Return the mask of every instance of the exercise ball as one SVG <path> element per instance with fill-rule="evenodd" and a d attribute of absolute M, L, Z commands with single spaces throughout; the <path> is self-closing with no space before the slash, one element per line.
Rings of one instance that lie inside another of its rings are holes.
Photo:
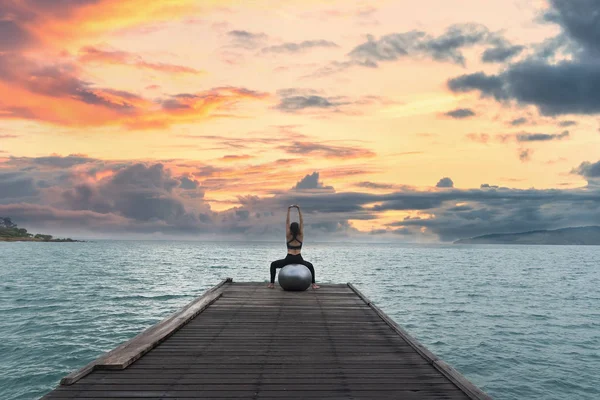
<path fill-rule="evenodd" d="M 306 266 L 299 264 L 291 264 L 283 267 L 280 271 L 278 277 L 278 282 L 283 289 L 287 291 L 305 291 L 311 285 L 312 279 L 312 275 L 310 271 Z"/>

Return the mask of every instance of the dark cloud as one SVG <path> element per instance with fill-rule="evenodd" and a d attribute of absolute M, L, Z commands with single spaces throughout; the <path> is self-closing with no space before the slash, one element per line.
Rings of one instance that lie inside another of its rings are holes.
<path fill-rule="evenodd" d="M 189 179 L 189 178 L 184 176 L 180 178 L 180 182 L 181 182 L 179 187 L 183 189 L 197 189 L 198 187 L 198 183 L 194 180 Z"/>
<path fill-rule="evenodd" d="M 12 51 L 24 48 L 35 42 L 35 39 L 15 21 L 7 19 L 0 19 L 0 52 Z M 0 6 L 0 15 L 2 15 L 2 6 Z"/>
<path fill-rule="evenodd" d="M 17 199 L 37 195 L 38 191 L 35 186 L 35 183 L 33 178 L 22 172 L 0 172 L 0 202 L 7 199 Z"/>
<path fill-rule="evenodd" d="M 564 120 L 566 121 L 560 121 L 558 125 L 561 127 L 567 127 L 574 126 L 578 124 L 576 121 L 568 120 Z"/>
<path fill-rule="evenodd" d="M 239 235 L 275 238 L 284 235 L 281 227 L 288 204 L 298 203 L 302 208 L 307 228 L 315 235 L 342 237 L 359 234 L 351 226 L 351 220 L 376 220 L 385 211 L 413 211 L 414 217 L 396 221 L 378 233 L 389 234 L 396 233 L 407 239 L 423 236 L 444 241 L 498 232 L 513 232 L 536 229 L 552 229 L 578 225 L 600 224 L 600 194 L 591 184 L 587 188 L 558 190 L 514 189 L 485 184 L 479 189 L 433 189 L 429 191 L 398 185 L 373 185 L 364 181 L 355 186 L 393 190 L 385 193 L 338 192 L 321 181 L 319 171 L 306 175 L 290 190 L 277 192 L 267 197 L 241 195 L 232 209 L 213 212 L 203 199 L 190 199 L 186 194 L 197 189 L 182 189 L 183 177 L 174 177 L 170 169 L 161 164 L 143 164 L 128 162 L 112 163 L 98 160 L 72 166 L 70 170 L 57 172 L 55 168 L 41 168 L 33 159 L 7 158 L 2 165 L 4 172 L 0 174 L 0 214 L 10 217 L 25 228 L 47 225 L 46 232 L 59 233 L 63 227 L 94 232 L 112 232 L 174 235 L 189 234 Z M 571 171 L 590 180 L 600 178 L 600 163 L 585 162 Z M 89 178 L 104 172 L 112 172 L 99 181 Z"/>
<path fill-rule="evenodd" d="M 541 114 L 551 116 L 570 114 L 590 115 L 600 113 L 600 26 L 599 6 L 597 0 L 551 0 L 549 9 L 544 16 L 545 20 L 558 25 L 562 31 L 559 35 L 539 45 L 536 54 L 522 61 L 508 66 L 497 75 L 488 75 L 482 72 L 460 76 L 448 81 L 448 87 L 455 92 L 479 91 L 482 97 L 490 97 L 502 102 L 515 102 L 521 105 L 535 105 Z M 553 59 L 560 48 L 564 53 L 563 59 Z"/>
<path fill-rule="evenodd" d="M 319 181 L 319 172 L 314 172 L 311 174 L 307 175 L 294 186 L 294 189 L 298 190 L 309 189 L 323 189 L 330 190 L 334 188 L 330 186 L 324 186 L 322 182 Z"/>
<path fill-rule="evenodd" d="M 482 72 L 467 74 L 448 80 L 448 85 L 449 89 L 454 92 L 467 92 L 475 90 L 479 90 L 484 97 L 493 97 L 498 100 L 505 100 L 507 97 L 503 87 L 504 83 L 500 77 L 486 74 Z"/>
<path fill-rule="evenodd" d="M 436 187 L 441 188 L 453 188 L 454 186 L 454 184 L 451 178 L 447 177 L 443 177 L 445 178 L 440 179 L 436 185 Z"/>
<path fill-rule="evenodd" d="M 60 156 L 55 156 L 37 157 L 30 160 L 35 164 L 60 168 L 70 168 L 73 166 L 98 161 L 90 157 L 78 155 L 69 155 L 64 157 Z"/>
<path fill-rule="evenodd" d="M 522 117 L 520 118 L 515 119 L 511 121 L 510 120 L 510 125 L 515 126 L 519 126 L 527 123 L 528 121 L 526 118 Z"/>
<path fill-rule="evenodd" d="M 528 60 L 511 66 L 508 70 L 498 75 L 487 75 L 483 73 L 470 74 L 451 79 L 447 84 L 451 91 L 459 92 L 479 91 L 483 97 L 492 97 L 499 101 L 514 100 L 523 105 L 536 105 L 542 114 L 552 116 L 564 114 L 595 114 L 600 112 L 600 70 L 597 63 L 565 61 L 555 64 L 546 64 L 540 61 Z"/>
<path fill-rule="evenodd" d="M 495 47 L 489 48 L 485 50 L 482 56 L 482 61 L 486 63 L 503 63 L 515 57 L 521 53 L 525 48 L 524 46 L 516 45 L 504 44 Z"/>
<path fill-rule="evenodd" d="M 325 158 L 339 158 L 344 159 L 353 158 L 372 157 L 376 154 L 367 149 L 358 147 L 337 146 L 320 143 L 308 142 L 293 141 L 289 144 L 281 145 L 278 148 L 288 153 L 306 156 L 314 155 L 321 156 Z"/>
<path fill-rule="evenodd" d="M 376 183 L 374 182 L 365 181 L 354 184 L 354 186 L 359 187 L 374 189 L 392 189 L 396 186 L 395 185 L 389 184 Z"/>
<path fill-rule="evenodd" d="M 549 0 L 550 8 L 544 16 L 547 21 L 558 24 L 562 29 L 564 34 L 580 46 L 585 50 L 596 54 L 600 54 L 600 24 L 599 5 L 597 0 Z"/>
<path fill-rule="evenodd" d="M 226 33 L 232 40 L 234 46 L 250 50 L 255 49 L 261 46 L 268 36 L 263 33 L 253 33 L 248 31 L 242 30 L 233 30 Z"/>
<path fill-rule="evenodd" d="M 444 200 L 442 197 L 436 197 L 426 193 L 420 195 L 417 193 L 409 193 L 399 193 L 396 195 L 385 196 L 388 197 L 380 204 L 373 206 L 372 210 L 377 212 L 395 210 L 400 210 L 404 211 L 409 210 L 429 210 L 437 208 L 443 204 Z"/>
<path fill-rule="evenodd" d="M 577 167 L 572 170 L 571 173 L 577 174 L 583 177 L 588 178 L 600 178 L 600 161 L 593 163 L 587 161 L 582 163 Z"/>
<path fill-rule="evenodd" d="M 40 44 L 38 39 L 30 33 L 31 28 L 51 18 L 59 19 L 63 19 L 67 17 L 77 8 L 96 3 L 100 0 L 63 0 L 59 1 L 37 0 L 27 0 L 13 1 L 7 0 L 0 2 L 0 53 L 24 50 L 32 46 Z"/>
<path fill-rule="evenodd" d="M 568 131 L 563 131 L 562 133 L 558 134 L 531 133 L 520 133 L 516 135 L 517 141 L 522 142 L 546 141 L 561 140 L 570 136 Z"/>
<path fill-rule="evenodd" d="M 88 185 L 78 185 L 64 192 L 62 196 L 72 210 L 87 210 L 102 213 L 111 213 L 138 221 L 163 221 L 176 225 L 185 219 L 194 220 L 196 217 L 186 212 L 182 199 L 172 190 L 181 185 L 180 181 L 172 177 L 170 170 L 165 169 L 161 163 L 148 166 L 144 164 L 135 164 L 121 170 L 108 180 L 94 186 Z"/>
<path fill-rule="evenodd" d="M 476 115 L 476 114 L 472 109 L 466 108 L 460 108 L 445 113 L 444 115 L 447 116 L 457 119 L 462 119 L 471 117 Z"/>
<path fill-rule="evenodd" d="M 482 189 L 497 189 L 500 187 L 496 185 L 490 185 L 486 183 L 485 184 L 481 184 L 480 187 Z"/>
<path fill-rule="evenodd" d="M 307 40 L 297 43 L 291 42 L 283 43 L 283 44 L 266 47 L 261 50 L 262 53 L 297 53 L 306 50 L 314 48 L 328 48 L 339 47 L 337 44 L 331 41 L 323 40 Z"/>
<path fill-rule="evenodd" d="M 381 62 L 393 62 L 405 57 L 424 57 L 443 62 L 449 62 L 464 66 L 467 62 L 462 50 L 477 45 L 493 45 L 497 47 L 503 43 L 507 43 L 503 37 L 496 33 L 490 32 L 485 26 L 477 24 L 460 24 L 450 26 L 444 33 L 438 36 L 433 36 L 421 31 L 414 30 L 407 32 L 384 35 L 378 39 L 371 35 L 367 35 L 367 41 L 357 46 L 348 53 L 346 61 L 335 61 L 313 74 L 319 76 L 338 72 L 353 66 L 359 66 L 373 68 L 377 68 Z M 498 57 L 497 53 L 492 55 Z"/>
<path fill-rule="evenodd" d="M 531 155 L 532 157 L 533 150 L 529 149 L 522 149 L 524 150 L 519 150 L 519 158 L 522 162 L 526 162 L 531 160 Z"/>
<path fill-rule="evenodd" d="M 377 106 L 393 104 L 397 104 L 396 102 L 379 96 L 363 96 L 356 98 L 350 98 L 346 96 L 325 96 L 321 92 L 311 89 L 303 89 L 291 88 L 276 91 L 281 101 L 273 108 L 286 113 L 301 113 L 306 111 L 336 113 L 345 113 L 351 115 L 356 115 L 362 113 L 366 106 Z M 288 134 L 291 131 L 287 130 Z"/>
<path fill-rule="evenodd" d="M 341 105 L 350 104 L 347 102 L 340 102 L 333 99 L 315 95 L 311 95 L 307 96 L 296 96 L 282 97 L 279 103 L 274 107 L 281 111 L 290 113 L 297 112 L 307 109 L 336 109 L 334 108 Z"/>

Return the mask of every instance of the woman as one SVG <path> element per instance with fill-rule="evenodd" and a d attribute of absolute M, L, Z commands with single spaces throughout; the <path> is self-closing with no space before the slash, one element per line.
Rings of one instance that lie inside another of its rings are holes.
<path fill-rule="evenodd" d="M 290 264 L 301 264 L 306 266 L 310 271 L 312 275 L 312 288 L 315 289 L 321 288 L 315 282 L 315 274 L 313 264 L 302 259 L 301 252 L 303 237 L 303 218 L 299 206 L 293 205 L 288 207 L 286 223 L 286 236 L 288 253 L 285 259 L 278 260 L 271 263 L 270 272 L 270 283 L 268 284 L 268 288 L 274 288 L 275 277 L 277 268 L 281 268 Z M 292 208 L 296 208 L 298 210 L 299 218 L 299 225 L 296 221 L 290 224 L 290 212 Z"/>

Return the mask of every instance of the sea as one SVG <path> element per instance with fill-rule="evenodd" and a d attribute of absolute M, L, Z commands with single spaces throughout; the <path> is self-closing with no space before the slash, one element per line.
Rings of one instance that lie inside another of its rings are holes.
<path fill-rule="evenodd" d="M 600 246 L 455 245 L 310 243 L 306 242 L 302 255 L 315 265 L 317 283 L 352 283 L 389 316 L 436 355 L 448 363 L 495 399 L 600 399 Z M 239 281 L 268 282 L 269 262 L 285 256 L 285 243 L 247 242 L 124 241 L 98 240 L 80 243 L 0 243 L 0 399 L 37 399 L 56 387 L 60 379 L 174 312 L 226 277 Z"/>

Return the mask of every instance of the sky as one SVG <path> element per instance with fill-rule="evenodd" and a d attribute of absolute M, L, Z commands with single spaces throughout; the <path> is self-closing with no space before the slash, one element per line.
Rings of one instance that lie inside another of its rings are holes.
<path fill-rule="evenodd" d="M 308 241 L 354 241 L 443 242 L 492 233 L 600 225 L 600 0 L 382 0 L 378 1 L 332 0 L 255 0 L 251 2 L 220 0 L 0 0 L 0 215 L 31 231 L 83 238 L 114 238 L 276 240 L 283 236 L 286 208 L 291 204 L 301 205 Z"/>

